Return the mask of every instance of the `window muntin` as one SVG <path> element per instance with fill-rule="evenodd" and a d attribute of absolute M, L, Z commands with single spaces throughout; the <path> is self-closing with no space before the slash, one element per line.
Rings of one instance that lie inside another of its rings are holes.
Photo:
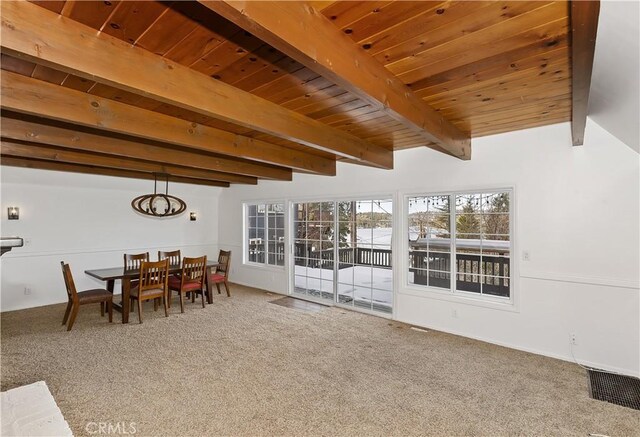
<path fill-rule="evenodd" d="M 294 265 L 293 292 L 315 299 L 322 299 L 369 311 L 391 313 L 393 299 L 392 244 L 392 217 L 393 204 L 391 199 L 293 203 L 293 207 Z"/>
<path fill-rule="evenodd" d="M 512 193 L 508 190 L 498 190 L 489 192 L 472 192 L 435 195 L 414 196 L 407 198 L 408 206 L 409 267 L 408 282 L 412 284 L 450 290 L 454 292 L 469 292 L 484 296 L 491 296 L 508 299 L 511 295 L 511 276 L 510 259 L 512 234 L 510 202 Z"/>
<path fill-rule="evenodd" d="M 367 200 L 341 201 L 337 203 L 338 211 L 340 238 L 338 252 L 339 258 L 337 300 L 342 304 L 372 311 L 388 313 L 392 313 L 393 291 L 392 250 L 392 236 L 393 204 L 392 199 L 374 199 Z"/>
<path fill-rule="evenodd" d="M 451 244 L 450 221 L 450 198 L 446 195 L 439 195 L 435 196 L 426 196 L 412 197 L 408 199 L 409 213 L 409 283 L 447 289 L 451 288 L 451 255 L 452 251 Z"/>
<path fill-rule="evenodd" d="M 285 233 L 284 226 L 285 222 L 284 207 L 284 203 L 266 203 L 262 204 L 250 204 L 246 206 L 247 218 L 247 232 L 246 236 L 247 248 L 246 258 L 247 262 L 278 266 L 284 266 L 285 260 Z"/>
<path fill-rule="evenodd" d="M 294 267 L 294 292 L 317 299 L 333 300 L 333 270 L 334 248 L 334 202 L 329 202 L 293 203 Z"/>

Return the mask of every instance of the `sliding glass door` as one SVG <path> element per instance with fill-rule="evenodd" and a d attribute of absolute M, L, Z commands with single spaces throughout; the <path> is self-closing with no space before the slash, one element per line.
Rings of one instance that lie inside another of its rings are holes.
<path fill-rule="evenodd" d="M 392 202 L 389 198 L 378 200 L 362 200 L 338 203 L 338 208 L 341 212 L 339 226 L 344 237 L 339 244 L 339 255 L 340 263 L 337 274 L 338 278 L 337 297 L 338 302 L 356 308 L 380 312 L 391 313 L 392 309 L 393 286 L 392 263 Z"/>
<path fill-rule="evenodd" d="M 334 237 L 335 231 L 334 202 L 314 202 L 312 203 L 294 203 L 293 239 L 294 243 L 293 253 L 294 257 L 294 293 L 316 299 L 334 301 Z"/>
<path fill-rule="evenodd" d="M 367 311 L 391 313 L 393 292 L 392 257 L 392 199 L 369 199 L 360 200 L 293 203 L 293 238 L 294 242 L 293 294 L 311 299 L 324 301 Z"/>

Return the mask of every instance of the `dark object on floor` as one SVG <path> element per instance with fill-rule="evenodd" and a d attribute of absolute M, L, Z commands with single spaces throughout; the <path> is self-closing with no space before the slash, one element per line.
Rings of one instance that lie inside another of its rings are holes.
<path fill-rule="evenodd" d="M 640 410 L 640 379 L 634 377 L 616 374 L 596 369 L 588 369 L 589 378 L 590 396 L 594 399 L 600 400 L 626 407 Z"/>
<path fill-rule="evenodd" d="M 303 311 L 317 313 L 322 311 L 327 308 L 327 306 L 315 303 L 294 298 L 290 297 L 284 297 L 269 302 L 281 306 L 294 309 L 303 310 Z"/>

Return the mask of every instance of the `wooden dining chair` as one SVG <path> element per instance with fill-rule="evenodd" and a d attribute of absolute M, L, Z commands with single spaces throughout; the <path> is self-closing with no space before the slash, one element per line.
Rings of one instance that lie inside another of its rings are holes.
<path fill-rule="evenodd" d="M 210 284 L 212 283 L 216 285 L 219 294 L 221 293 L 220 284 L 223 283 L 225 287 L 226 291 L 228 297 L 230 297 L 230 291 L 228 283 L 228 279 L 230 266 L 231 251 L 220 250 L 218 260 L 219 265 L 218 266 L 215 273 L 212 274 L 210 278 Z M 194 300 L 194 296 L 192 296 L 192 300 Z"/>
<path fill-rule="evenodd" d="M 181 252 L 180 250 L 177 250 L 173 251 L 158 251 L 158 260 L 160 261 L 165 259 L 169 259 L 169 262 L 170 266 L 177 266 L 181 265 Z"/>
<path fill-rule="evenodd" d="M 149 261 L 149 254 L 147 251 L 146 253 L 134 254 L 124 254 L 124 266 L 125 270 L 139 270 L 141 263 L 145 261 Z"/>
<path fill-rule="evenodd" d="M 149 254 L 147 251 L 146 253 L 134 254 L 124 254 L 124 270 L 139 270 L 140 266 L 143 261 L 149 261 Z M 131 280 L 131 287 L 137 286 L 137 280 Z"/>
<path fill-rule="evenodd" d="M 158 251 L 158 260 L 160 261 L 165 259 L 169 259 L 169 266 L 181 266 L 181 250 L 176 250 L 174 251 Z M 170 274 L 169 280 L 171 281 L 171 278 L 180 279 L 180 273 L 176 273 L 174 274 Z"/>
<path fill-rule="evenodd" d="M 206 273 L 206 256 L 194 258 L 185 257 L 183 260 L 181 273 L 179 278 L 173 277 L 169 277 L 168 305 L 171 306 L 171 297 L 172 291 L 177 291 L 180 299 L 181 312 L 184 313 L 184 295 L 187 293 L 192 293 L 192 301 L 195 301 L 195 295 L 199 292 L 202 296 L 202 307 L 205 307 L 204 293 Z"/>
<path fill-rule="evenodd" d="M 143 261 L 140 266 L 140 274 L 137 286 L 131 289 L 130 294 L 131 299 L 137 301 L 138 314 L 140 323 L 142 323 L 142 302 L 148 300 L 153 300 L 161 298 L 164 302 L 165 316 L 168 317 L 168 308 L 167 297 L 169 264 L 167 259 L 162 261 L 152 262 Z"/>
<path fill-rule="evenodd" d="M 149 261 L 149 254 L 147 251 L 146 253 L 134 254 L 124 254 L 124 270 L 133 270 L 140 271 L 140 266 L 143 261 Z M 138 280 L 133 278 L 130 282 L 131 290 L 138 285 Z M 154 304 L 154 310 L 155 308 L 157 311 L 158 303 L 157 300 Z M 135 311 L 133 305 L 130 304 L 131 312 Z"/>
<path fill-rule="evenodd" d="M 62 260 L 61 264 L 63 275 L 68 297 L 68 304 L 63 318 L 62 325 L 67 324 L 67 331 L 71 330 L 76 318 L 80 305 L 99 303 L 101 310 L 101 316 L 105 316 L 104 315 L 106 305 L 110 324 L 113 319 L 113 309 L 112 304 L 113 294 L 105 289 L 93 289 L 80 292 L 77 292 L 69 264 L 65 264 Z"/>

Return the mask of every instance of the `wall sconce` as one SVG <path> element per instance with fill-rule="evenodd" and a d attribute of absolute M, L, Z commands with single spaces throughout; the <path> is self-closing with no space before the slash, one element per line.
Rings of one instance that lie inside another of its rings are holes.
<path fill-rule="evenodd" d="M 19 220 L 19 207 L 11 206 L 9 207 L 8 208 L 8 220 Z"/>
<path fill-rule="evenodd" d="M 195 221 L 197 220 L 197 216 L 196 212 L 190 212 L 190 221 Z"/>

